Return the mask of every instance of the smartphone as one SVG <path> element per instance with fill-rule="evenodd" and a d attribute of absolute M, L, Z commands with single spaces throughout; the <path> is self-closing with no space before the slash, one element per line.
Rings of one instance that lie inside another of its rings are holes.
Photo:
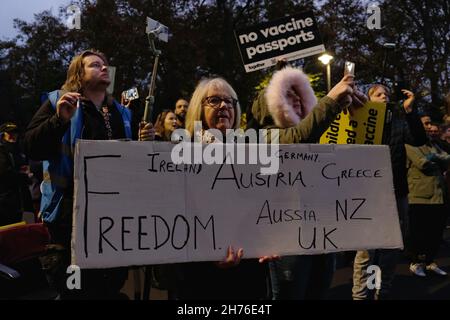
<path fill-rule="evenodd" d="M 346 75 L 350 75 L 354 76 L 355 74 L 355 63 L 354 63 L 350 61 L 345 61 L 344 72 L 344 76 Z"/>
<path fill-rule="evenodd" d="M 128 90 L 127 90 L 122 93 L 125 99 L 129 101 L 138 99 L 139 97 L 138 91 L 137 88 L 132 88 Z"/>

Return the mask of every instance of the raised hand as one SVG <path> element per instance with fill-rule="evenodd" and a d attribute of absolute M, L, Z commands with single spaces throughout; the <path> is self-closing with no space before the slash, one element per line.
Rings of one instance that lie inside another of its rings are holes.
<path fill-rule="evenodd" d="M 403 106 L 406 113 L 408 113 L 412 112 L 412 109 L 413 103 L 415 99 L 414 93 L 408 90 L 404 89 L 402 89 L 401 92 L 407 96 L 407 99 L 403 102 Z"/>
<path fill-rule="evenodd" d="M 78 99 L 82 96 L 78 93 L 74 92 L 69 92 L 67 93 L 66 93 L 58 100 L 56 108 L 56 112 L 58 117 L 59 118 L 65 123 L 69 122 L 73 116 L 76 110 L 77 106 L 77 103 Z"/>

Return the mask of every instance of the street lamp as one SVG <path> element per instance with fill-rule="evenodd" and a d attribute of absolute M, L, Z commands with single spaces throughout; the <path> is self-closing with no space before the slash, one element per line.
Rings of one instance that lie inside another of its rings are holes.
<path fill-rule="evenodd" d="M 330 62 L 333 58 L 334 57 L 326 53 L 317 58 L 323 63 L 321 64 L 323 64 L 327 66 L 327 91 L 328 93 L 331 89 L 331 71 Z"/>
<path fill-rule="evenodd" d="M 396 44 L 394 43 L 385 43 L 383 44 L 384 52 L 384 57 L 382 67 L 382 73 L 381 82 L 383 85 L 384 81 L 386 68 L 386 65 L 388 57 L 388 50 L 393 50 L 396 48 Z"/>

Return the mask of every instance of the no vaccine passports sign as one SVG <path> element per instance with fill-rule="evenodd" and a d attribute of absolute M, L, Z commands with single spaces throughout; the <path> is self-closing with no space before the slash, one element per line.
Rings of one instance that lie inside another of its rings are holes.
<path fill-rule="evenodd" d="M 250 72 L 275 65 L 278 59 L 285 59 L 289 61 L 321 53 L 325 51 L 318 29 L 317 23 L 311 10 L 291 16 L 237 30 L 235 30 L 235 35 L 246 72 Z"/>

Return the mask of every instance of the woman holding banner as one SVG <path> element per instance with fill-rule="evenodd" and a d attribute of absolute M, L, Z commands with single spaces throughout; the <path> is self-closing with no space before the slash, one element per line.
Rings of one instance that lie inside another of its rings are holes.
<path fill-rule="evenodd" d="M 266 256 L 259 259 L 252 259 L 242 260 L 244 253 L 243 248 L 235 249 L 229 246 L 225 260 L 218 262 L 200 262 L 179 264 L 173 265 L 173 277 L 175 281 L 173 296 L 179 299 L 268 299 L 267 281 L 268 277 L 268 268 L 264 262 L 279 258 L 275 256 Z M 213 136 L 208 129 L 216 129 L 224 137 L 227 129 L 239 129 L 240 113 L 240 108 L 236 94 L 233 88 L 222 78 L 203 79 L 197 86 L 190 102 L 186 119 L 186 130 L 194 140 L 204 143 L 213 143 L 219 137 Z"/>
<path fill-rule="evenodd" d="M 289 67 L 285 67 L 274 74 L 267 88 L 260 92 L 253 104 L 251 111 L 254 125 L 266 129 L 279 129 L 279 143 L 283 144 L 300 143 L 317 143 L 330 124 L 341 111 L 346 108 L 361 107 L 367 98 L 355 88 L 352 75 L 346 76 L 324 97 L 318 103 L 308 78 L 302 71 Z M 287 300 L 322 299 L 331 282 L 334 271 L 334 254 L 309 256 L 305 255 L 284 256 L 278 261 L 270 262 L 270 271 L 273 295 L 273 300 Z M 270 131 L 266 142 L 271 141 Z"/>

